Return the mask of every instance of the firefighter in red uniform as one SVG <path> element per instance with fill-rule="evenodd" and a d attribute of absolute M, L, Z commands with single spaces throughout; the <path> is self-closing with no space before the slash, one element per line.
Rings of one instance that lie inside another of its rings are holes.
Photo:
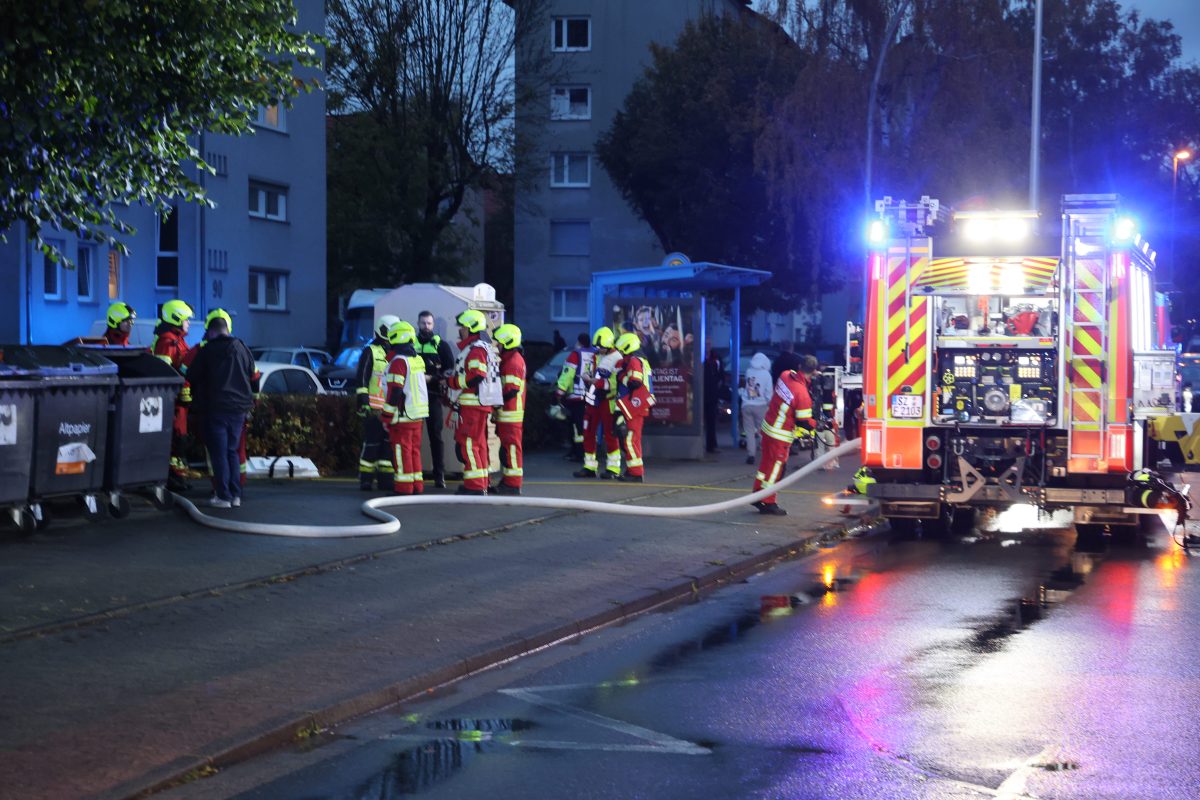
<path fill-rule="evenodd" d="M 803 356 L 798 370 L 784 370 L 778 379 L 762 425 L 762 453 L 752 492 L 776 484 L 784 472 L 792 442 L 802 436 L 811 435 L 814 427 L 811 392 L 811 378 L 817 367 L 817 360 L 811 356 Z M 786 515 L 787 511 L 778 506 L 775 494 L 753 504 L 762 514 Z"/>
<path fill-rule="evenodd" d="M 594 374 L 596 358 L 596 350 L 591 346 L 587 333 L 581 333 L 578 337 L 575 349 L 566 357 L 556 384 L 555 399 L 561 403 L 568 416 L 572 431 L 572 441 L 570 450 L 567 456 L 568 460 L 583 461 L 583 424 L 585 412 L 585 396 Z"/>
<path fill-rule="evenodd" d="M 592 341 L 597 350 L 595 377 L 585 396 L 584 433 L 584 457 L 583 468 L 573 473 L 576 478 L 595 478 L 598 472 L 597 443 L 599 430 L 603 428 L 603 440 L 605 448 L 606 468 L 602 474 L 605 479 L 617 479 L 620 475 L 620 442 L 614 431 L 613 405 L 616 395 L 615 375 L 619 369 L 622 356 L 615 348 L 615 338 L 612 330 L 605 325 L 594 332 Z"/>
<path fill-rule="evenodd" d="M 118 301 L 111 304 L 107 311 L 107 325 L 104 337 L 106 344 L 113 346 L 128 346 L 133 323 L 136 318 L 136 311 L 126 303 Z"/>
<path fill-rule="evenodd" d="M 616 340 L 616 348 L 624 357 L 617 379 L 618 391 L 614 414 L 614 430 L 618 435 L 627 470 L 620 480 L 640 483 L 644 481 L 642 434 L 645 419 L 654 403 L 654 399 L 649 389 L 650 366 L 640 354 L 641 341 L 637 333 L 627 332 Z"/>
<path fill-rule="evenodd" d="M 417 331 L 409 322 L 399 320 L 388 328 L 387 340 L 393 348 L 384 383 L 385 401 L 381 409 L 383 425 L 387 430 L 394 458 L 393 492 L 399 495 L 423 494 L 424 488 L 421 454 L 422 433 L 425 420 L 430 413 L 424 359 L 416 354 Z"/>
<path fill-rule="evenodd" d="M 185 380 L 178 396 L 175 408 L 168 488 L 174 491 L 185 491 L 190 487 L 187 481 L 186 446 L 187 424 L 187 410 L 191 400 L 190 387 L 186 380 L 187 368 L 194 354 L 185 340 L 195 311 L 185 302 L 174 298 L 163 305 L 159 322 L 155 329 L 155 338 L 152 348 L 153 354 L 176 369 Z"/>
<path fill-rule="evenodd" d="M 524 413 L 526 397 L 526 365 L 521 348 L 522 334 L 515 324 L 503 324 L 494 331 L 493 338 L 500 350 L 500 375 L 502 387 L 503 405 L 496 413 L 497 433 L 500 440 L 501 482 L 494 488 L 495 494 L 520 495 L 523 476 L 523 455 L 522 446 Z"/>
<path fill-rule="evenodd" d="M 457 494 L 486 495 L 489 479 L 488 419 L 494 406 L 501 403 L 498 369 L 498 360 L 487 341 L 482 338 L 487 322 L 483 313 L 476 309 L 468 309 L 456 316 L 459 338 L 455 371 L 448 381 L 452 402 L 457 412 L 457 424 L 455 432 L 456 448 L 459 459 L 464 464 L 463 485 L 457 490 Z"/>

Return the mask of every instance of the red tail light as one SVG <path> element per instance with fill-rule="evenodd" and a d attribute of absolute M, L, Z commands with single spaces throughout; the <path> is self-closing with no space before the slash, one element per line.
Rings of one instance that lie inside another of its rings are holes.
<path fill-rule="evenodd" d="M 927 458 L 926 462 L 928 467 L 932 469 L 940 469 L 943 463 L 942 457 L 937 453 L 932 453 Z"/>
<path fill-rule="evenodd" d="M 941 442 L 939 437 L 935 435 L 929 435 L 925 441 L 926 450 L 935 451 L 939 450 L 941 446 Z"/>

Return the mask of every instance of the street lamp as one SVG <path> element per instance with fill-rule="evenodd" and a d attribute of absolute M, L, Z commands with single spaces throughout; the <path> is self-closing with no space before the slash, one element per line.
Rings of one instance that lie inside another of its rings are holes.
<path fill-rule="evenodd" d="M 1175 260 L 1176 224 L 1176 197 L 1178 168 L 1180 162 L 1189 160 L 1192 156 L 1192 151 L 1183 147 L 1173 153 L 1171 212 L 1170 268 L 1172 284 L 1176 270 Z"/>

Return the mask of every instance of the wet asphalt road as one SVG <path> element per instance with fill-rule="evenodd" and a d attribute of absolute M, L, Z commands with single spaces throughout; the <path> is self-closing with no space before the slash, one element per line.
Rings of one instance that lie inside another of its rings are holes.
<path fill-rule="evenodd" d="M 392 709 L 166 794 L 174 798 L 472 798 L 1050 798 L 1187 798 L 1200 796 L 1196 743 L 1200 738 L 1200 557 L 1188 557 L 1161 536 L 1094 555 L 1076 551 L 1073 532 L 1053 529 L 1024 535 L 986 534 L 976 540 L 900 541 L 883 534 L 845 543 L 673 611 L 655 614 L 478 676 L 419 703 Z"/>

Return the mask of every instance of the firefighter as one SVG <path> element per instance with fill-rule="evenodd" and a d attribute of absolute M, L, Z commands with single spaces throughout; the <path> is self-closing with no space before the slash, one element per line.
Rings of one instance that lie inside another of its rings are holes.
<path fill-rule="evenodd" d="M 596 349 L 592 347 L 587 334 L 582 332 L 578 337 L 575 349 L 566 357 L 556 385 L 555 399 L 563 405 L 570 420 L 572 431 L 572 444 L 567 456 L 568 460 L 581 461 L 583 456 L 585 397 L 589 385 L 594 376 L 596 357 Z"/>
<path fill-rule="evenodd" d="M 640 354 L 641 341 L 637 333 L 625 333 L 616 340 L 615 347 L 624 357 L 617 379 L 618 391 L 614 414 L 614 430 L 618 435 L 627 470 L 620 480 L 640 483 L 644 481 L 642 434 L 644 422 L 654 404 L 654 398 L 650 390 L 650 366 Z"/>
<path fill-rule="evenodd" d="M 494 331 L 493 338 L 499 348 L 500 374 L 502 387 L 503 405 L 496 413 L 497 431 L 500 442 L 501 480 L 494 489 L 495 494 L 520 495 L 523 477 L 523 455 L 522 446 L 524 413 L 526 398 L 526 365 L 521 347 L 522 335 L 519 328 L 512 324 L 503 324 Z"/>
<path fill-rule="evenodd" d="M 113 346 L 128 346 L 131 330 L 136 317 L 136 312 L 133 307 L 121 301 L 111 303 L 107 311 L 106 318 L 107 327 L 103 337 L 106 344 Z"/>
<path fill-rule="evenodd" d="M 605 325 L 594 331 L 592 342 L 596 350 L 596 372 L 585 393 L 583 459 L 583 468 L 573 473 L 576 478 L 596 478 L 598 473 L 597 440 L 601 429 L 605 448 L 605 469 L 602 476 L 606 479 L 617 479 L 620 474 L 620 443 L 614 432 L 613 403 L 616 392 L 616 385 L 613 379 L 620 365 L 621 353 L 615 349 L 615 339 L 613 331 Z"/>
<path fill-rule="evenodd" d="M 425 378 L 425 360 L 416 351 L 417 334 L 412 325 L 405 321 L 396 321 L 388 330 L 388 341 L 394 347 L 385 378 L 386 387 L 381 421 L 387 429 L 395 464 L 393 490 L 398 495 L 423 494 L 424 488 L 421 458 L 421 440 L 424 423 L 430 412 L 428 387 Z"/>
<path fill-rule="evenodd" d="M 443 432 L 446 393 L 445 384 L 445 375 L 454 369 L 455 358 L 451 345 L 434 332 L 434 317 L 431 311 L 423 310 L 418 315 L 416 351 L 425 361 L 425 378 L 430 399 L 430 413 L 424 426 L 428 435 L 432 465 L 432 476 L 435 486 L 445 490 Z"/>
<path fill-rule="evenodd" d="M 394 315 L 382 315 L 377 323 L 372 340 L 362 349 L 358 363 L 356 396 L 359 416 L 363 419 L 362 432 L 362 446 L 359 463 L 360 490 L 370 491 L 377 486 L 380 491 L 390 491 L 393 483 L 393 465 L 388 443 L 388 435 L 379 416 L 383 412 L 386 398 L 384 385 L 389 367 L 389 330 L 401 321 Z"/>
<path fill-rule="evenodd" d="M 792 442 L 804 436 L 812 436 L 814 430 L 813 407 L 810 391 L 812 377 L 817 367 L 817 360 L 810 355 L 800 359 L 799 370 L 784 370 L 778 379 L 762 425 L 762 454 L 752 491 L 772 486 L 779 480 L 785 469 Z M 778 506 L 775 494 L 753 504 L 761 514 L 785 516 L 786 510 Z"/>
<path fill-rule="evenodd" d="M 188 429 L 187 413 L 191 400 L 191 391 L 187 379 L 187 368 L 195 354 L 185 340 L 195 311 L 181 299 L 173 299 L 163 304 L 156 327 L 152 353 L 173 367 L 184 379 L 184 383 L 178 395 L 175 407 L 168 487 L 171 491 L 186 491 L 191 488 L 187 481 L 186 440 Z"/>
<path fill-rule="evenodd" d="M 498 359 L 490 342 L 483 338 L 488 320 L 478 309 L 467 309 L 456 316 L 459 338 L 455 370 L 448 382 L 452 403 L 457 413 L 455 435 L 457 455 L 464 466 L 462 486 L 457 490 L 457 494 L 474 495 L 486 495 L 489 481 L 488 419 L 494 406 L 502 403 Z"/>

